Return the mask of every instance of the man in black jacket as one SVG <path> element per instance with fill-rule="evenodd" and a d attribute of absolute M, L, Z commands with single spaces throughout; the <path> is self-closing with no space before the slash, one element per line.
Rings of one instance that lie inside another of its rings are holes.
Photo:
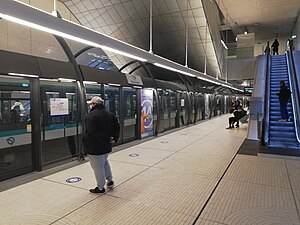
<path fill-rule="evenodd" d="M 285 82 L 286 81 L 282 80 L 280 82 L 280 91 L 278 95 L 279 95 L 280 107 L 281 116 L 281 120 L 278 121 L 289 121 L 289 117 L 287 109 L 287 104 L 290 98 L 291 93 L 289 89 L 285 86 Z"/>
<path fill-rule="evenodd" d="M 88 155 L 92 169 L 93 168 L 97 182 L 97 187 L 93 189 L 90 189 L 90 192 L 95 193 L 104 193 L 105 189 L 104 187 L 107 180 L 107 187 L 112 188 L 114 184 L 112 177 L 111 169 L 109 163 L 107 159 L 109 154 L 112 150 L 112 144 L 118 141 L 120 128 L 117 118 L 113 114 L 104 108 L 103 101 L 100 97 L 93 97 L 91 101 L 91 109 L 85 120 L 86 130 L 84 136 L 84 141 L 85 153 Z"/>

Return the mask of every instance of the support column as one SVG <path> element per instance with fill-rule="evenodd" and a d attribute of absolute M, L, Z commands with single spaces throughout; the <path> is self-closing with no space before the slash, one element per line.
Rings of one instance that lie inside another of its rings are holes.
<path fill-rule="evenodd" d="M 150 46 L 149 53 L 153 53 L 153 0 L 150 0 Z"/>

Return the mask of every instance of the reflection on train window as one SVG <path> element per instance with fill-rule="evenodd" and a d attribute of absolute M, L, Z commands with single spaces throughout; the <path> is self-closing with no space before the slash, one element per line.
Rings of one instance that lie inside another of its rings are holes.
<path fill-rule="evenodd" d="M 0 94 L 0 124 L 11 124 L 26 123 L 30 122 L 30 92 L 28 91 L 1 91 Z"/>
<path fill-rule="evenodd" d="M 72 122 L 76 122 L 77 114 L 77 105 L 76 94 L 74 93 L 66 93 L 66 98 L 68 98 L 68 106 L 69 112 L 67 121 L 68 123 Z"/>
<path fill-rule="evenodd" d="M 130 89 L 124 88 L 124 98 L 125 106 L 124 104 L 125 119 L 131 119 L 135 118 L 136 110 L 137 106 L 136 105 L 136 91 L 134 89 Z"/>
<path fill-rule="evenodd" d="M 120 92 L 118 87 L 113 87 L 105 85 L 105 105 L 106 109 L 110 111 L 119 119 L 120 105 Z"/>
<path fill-rule="evenodd" d="M 175 118 L 176 116 L 177 105 L 176 102 L 176 94 L 175 92 L 171 92 L 170 105 L 171 114 L 171 118 Z"/>

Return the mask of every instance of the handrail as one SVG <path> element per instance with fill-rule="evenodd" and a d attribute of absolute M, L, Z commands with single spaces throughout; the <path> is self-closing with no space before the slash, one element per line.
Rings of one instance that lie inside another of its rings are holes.
<path fill-rule="evenodd" d="M 263 98 L 264 104 L 264 108 L 262 122 L 262 126 L 261 139 L 260 141 L 262 146 L 268 145 L 269 133 L 269 118 L 270 98 L 270 55 L 270 51 L 269 42 L 267 43 L 266 54 L 266 66 L 265 85 L 265 93 Z"/>
<path fill-rule="evenodd" d="M 289 49 L 292 51 L 288 51 L 286 54 L 287 56 L 287 60 L 289 80 L 290 87 L 292 94 L 291 92 L 291 97 L 293 110 L 294 122 L 296 134 L 297 139 L 300 144 L 300 129 L 299 131 L 300 123 L 299 119 L 300 113 L 299 93 L 299 91 L 298 80 L 296 76 L 296 72 L 295 67 L 293 55 L 292 48 Z"/>

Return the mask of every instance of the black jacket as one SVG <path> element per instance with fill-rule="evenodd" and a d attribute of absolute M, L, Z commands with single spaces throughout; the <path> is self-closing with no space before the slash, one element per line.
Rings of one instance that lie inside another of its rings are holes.
<path fill-rule="evenodd" d="M 84 145 L 86 154 L 97 155 L 101 155 L 106 154 L 112 151 L 112 145 L 110 142 L 110 138 L 113 137 L 115 142 L 117 142 L 119 135 L 120 127 L 117 119 L 114 114 L 107 110 L 105 108 L 103 105 L 96 105 L 90 112 L 87 116 L 85 120 L 86 130 L 84 136 Z"/>
<path fill-rule="evenodd" d="M 290 91 L 285 85 L 282 85 L 280 89 L 279 96 L 279 101 L 286 102 L 290 99 L 291 92 Z"/>

